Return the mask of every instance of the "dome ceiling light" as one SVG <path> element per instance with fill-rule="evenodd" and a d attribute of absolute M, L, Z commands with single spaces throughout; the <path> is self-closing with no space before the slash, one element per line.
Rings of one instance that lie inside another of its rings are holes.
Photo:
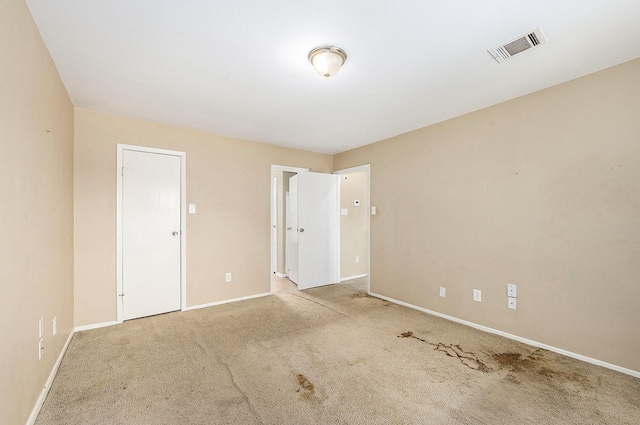
<path fill-rule="evenodd" d="M 308 56 L 310 62 L 318 74 L 326 78 L 329 78 L 335 75 L 340 69 L 346 60 L 347 56 L 345 51 L 335 46 L 326 46 L 313 49 Z"/>

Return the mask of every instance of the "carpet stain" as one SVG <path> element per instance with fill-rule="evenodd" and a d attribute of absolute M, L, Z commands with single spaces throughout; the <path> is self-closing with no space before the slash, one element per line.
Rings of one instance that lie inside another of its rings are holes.
<path fill-rule="evenodd" d="M 494 353 L 490 356 L 499 365 L 499 369 L 504 369 L 510 372 L 505 379 L 506 381 L 518 384 L 525 380 L 536 381 L 542 379 L 558 384 L 582 388 L 586 390 L 592 390 L 594 386 L 588 377 L 573 371 L 567 372 L 550 367 L 546 362 L 543 362 L 543 356 L 539 354 L 543 349 L 539 349 L 527 356 L 514 352 Z"/>
<path fill-rule="evenodd" d="M 524 357 L 519 353 L 510 352 L 512 353 L 496 353 L 492 354 L 492 358 L 503 368 L 508 368 L 512 372 L 521 372 L 526 369 L 530 369 L 536 366 L 531 358 L 527 357 Z"/>
<path fill-rule="evenodd" d="M 507 374 L 504 380 L 511 383 L 517 384 L 521 384 L 521 381 L 517 379 L 518 378 L 514 375 L 509 373 L 510 374 Z"/>
<path fill-rule="evenodd" d="M 301 374 L 297 374 L 296 376 L 299 384 L 301 388 L 304 392 L 301 396 L 302 399 L 307 399 L 309 398 L 315 394 L 315 387 L 308 379 L 305 375 Z"/>
<path fill-rule="evenodd" d="M 576 372 L 566 372 L 560 371 L 545 367 L 542 367 L 537 371 L 538 375 L 552 380 L 575 384 L 585 390 L 592 390 L 596 387 L 587 376 L 580 374 Z"/>
<path fill-rule="evenodd" d="M 573 371 L 567 372 L 549 367 L 541 353 L 543 349 L 538 349 L 529 355 L 525 355 L 516 352 L 484 353 L 490 357 L 484 359 L 475 353 L 466 351 L 458 344 L 446 344 L 441 342 L 435 343 L 419 337 L 411 331 L 407 331 L 400 334 L 397 338 L 409 338 L 418 340 L 434 347 L 434 350 L 445 353 L 449 357 L 455 358 L 468 368 L 482 372 L 487 373 L 503 370 L 508 372 L 504 380 L 518 385 L 524 381 L 537 381 L 541 379 L 549 380 L 554 383 L 571 387 L 578 387 L 587 390 L 592 390 L 594 386 L 588 377 Z M 493 368 L 486 363 L 493 364 Z"/>
<path fill-rule="evenodd" d="M 434 350 L 445 353 L 448 357 L 457 358 L 462 364 L 471 369 L 486 373 L 494 371 L 489 366 L 474 353 L 463 350 L 461 346 L 457 344 L 434 343 L 418 337 L 411 331 L 406 331 L 397 336 L 400 338 L 412 338 L 430 345 L 434 347 Z"/>

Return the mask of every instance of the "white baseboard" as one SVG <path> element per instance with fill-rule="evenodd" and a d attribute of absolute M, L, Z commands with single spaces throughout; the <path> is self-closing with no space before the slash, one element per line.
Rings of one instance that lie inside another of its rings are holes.
<path fill-rule="evenodd" d="M 95 329 L 104 327 L 111 326 L 118 324 L 119 322 L 115 321 L 111 321 L 109 322 L 105 322 L 93 324 L 88 325 L 78 326 L 74 328 L 74 332 L 78 332 L 83 331 Z"/>
<path fill-rule="evenodd" d="M 368 275 L 366 274 L 359 274 L 361 275 L 357 275 L 346 277 L 344 277 L 340 278 L 340 282 L 342 282 L 348 280 L 365 277 Z"/>
<path fill-rule="evenodd" d="M 59 367 L 68 347 L 75 332 L 72 330 L 65 344 L 62 349 L 54 366 L 46 382 L 27 422 L 27 425 L 32 425 L 34 424 L 41 409 L 48 393 L 59 368 Z"/>
<path fill-rule="evenodd" d="M 274 273 L 274 274 L 279 277 L 283 278 L 287 277 L 286 274 L 281 273 L 277 272 Z"/>
<path fill-rule="evenodd" d="M 186 311 L 204 308 L 235 302 L 258 298 L 270 295 L 272 294 L 268 292 L 267 293 L 263 293 L 237 298 L 221 301 L 204 304 L 196 305 L 187 307 L 185 310 Z"/>
<path fill-rule="evenodd" d="M 490 333 L 495 334 L 514 340 L 536 347 L 541 348 L 576 359 L 599 366 L 614 370 L 625 374 L 640 378 L 640 371 L 633 370 L 575 353 L 559 348 L 511 334 L 495 329 L 434 311 L 381 295 L 375 293 L 369 292 L 371 296 L 389 301 L 390 302 L 410 308 L 474 328 L 480 330 Z"/>

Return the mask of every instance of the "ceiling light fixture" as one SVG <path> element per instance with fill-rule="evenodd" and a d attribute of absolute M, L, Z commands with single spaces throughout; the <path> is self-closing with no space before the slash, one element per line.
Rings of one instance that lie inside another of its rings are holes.
<path fill-rule="evenodd" d="M 344 50 L 334 46 L 327 46 L 313 49 L 308 56 L 309 61 L 313 66 L 317 73 L 326 78 L 331 77 L 337 73 L 346 60 L 347 56 Z"/>

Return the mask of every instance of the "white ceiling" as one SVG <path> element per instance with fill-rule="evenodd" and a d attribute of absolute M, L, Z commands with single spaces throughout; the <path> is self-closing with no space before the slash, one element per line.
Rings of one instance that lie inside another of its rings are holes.
<path fill-rule="evenodd" d="M 269 0 L 26 0 L 75 106 L 261 142 L 332 154 L 362 146 L 495 104 L 640 57 L 640 0 L 491 0 L 394 0 Z M 329 80 L 316 74 L 306 58 L 311 49 L 331 43 L 344 49 L 349 56 L 341 71 Z M 498 64 L 486 50 L 531 31 L 540 25 L 549 42 Z"/>

